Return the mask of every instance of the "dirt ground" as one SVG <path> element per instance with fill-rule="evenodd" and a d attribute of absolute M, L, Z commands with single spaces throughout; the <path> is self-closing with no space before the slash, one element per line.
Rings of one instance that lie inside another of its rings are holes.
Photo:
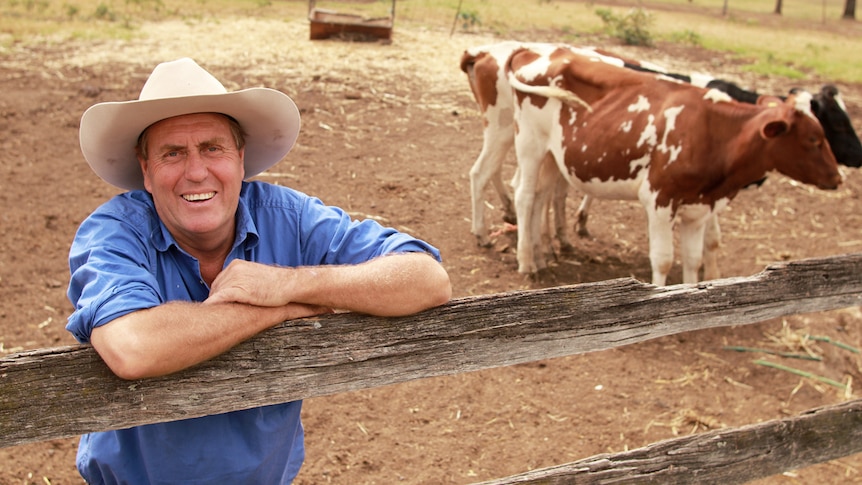
<path fill-rule="evenodd" d="M 440 248 L 457 297 L 633 276 L 645 282 L 650 279 L 644 215 L 634 202 L 600 201 L 594 205 L 590 239 L 576 239 L 577 253 L 561 259 L 536 283 L 516 273 L 513 233 L 498 237 L 492 249 L 478 248 L 470 231 L 468 171 L 481 147 L 481 122 L 457 59 L 464 48 L 494 40 L 489 37 L 401 26 L 391 44 L 308 40 L 307 21 L 238 19 L 234 22 L 170 22 L 144 26 L 141 37 L 128 41 L 47 43 L 3 53 L 0 65 L 0 357 L 27 349 L 75 345 L 63 326 L 71 308 L 66 298 L 68 245 L 81 219 L 117 191 L 94 176 L 79 153 L 77 127 L 82 112 L 95 102 L 134 99 L 155 63 L 190 54 L 233 89 L 261 85 L 285 91 L 301 106 L 304 124 L 296 149 L 262 178 L 316 195 L 363 218 L 371 217 L 432 242 Z M 304 411 L 308 454 L 297 484 L 472 483 L 580 459 L 600 453 L 630 449 L 675 436 L 791 416 L 811 408 L 860 397 L 854 385 L 849 392 L 752 362 L 758 357 L 780 362 L 778 357 L 725 350 L 728 345 L 820 355 L 822 362 L 780 361 L 850 385 L 862 382 L 861 355 L 804 336 L 824 336 L 862 349 L 862 312 L 852 308 L 673 336 L 611 350 L 306 400 Z M 743 191 L 723 216 L 722 272 L 726 276 L 753 275 L 772 262 L 862 251 L 862 173 L 850 168 L 845 184 L 835 192 L 819 191 L 774 174 L 761 188 Z M 0 449 L 0 484 L 80 484 L 73 462 L 77 439 L 69 438 Z M 691 48 L 626 49 L 600 39 L 583 40 L 684 71 L 709 71 L 764 92 L 785 93 L 790 83 L 743 74 L 735 60 Z M 857 455 L 756 482 L 761 484 L 862 482 L 862 456 Z M 862 85 L 839 84 L 859 133 L 862 120 Z M 817 90 L 825 80 L 814 77 L 796 85 Z M 553 33 L 536 33 L 526 40 L 553 40 Z M 500 209 L 488 214 L 496 229 L 500 227 Z M 678 263 L 669 283 L 681 281 Z M 493 206 L 499 202 L 489 189 L 486 200 Z"/>

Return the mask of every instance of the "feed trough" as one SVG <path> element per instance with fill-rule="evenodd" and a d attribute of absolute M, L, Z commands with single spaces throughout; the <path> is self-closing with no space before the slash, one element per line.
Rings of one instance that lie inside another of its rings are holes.
<path fill-rule="evenodd" d="M 392 0 L 388 15 L 380 16 L 369 16 L 365 13 L 375 14 L 373 12 L 353 11 L 319 8 L 317 0 L 309 0 L 310 39 L 315 40 L 333 37 L 345 37 L 363 40 L 383 39 L 390 40 L 394 22 L 395 0 Z M 350 2 L 338 2 L 345 5 L 354 4 L 358 7 L 372 3 L 379 5 L 379 1 L 366 2 L 360 1 Z"/>

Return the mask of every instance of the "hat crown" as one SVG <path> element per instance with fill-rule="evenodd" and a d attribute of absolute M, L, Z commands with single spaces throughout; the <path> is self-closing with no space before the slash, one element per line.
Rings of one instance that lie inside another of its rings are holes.
<path fill-rule="evenodd" d="M 227 92 L 226 88 L 211 74 L 189 58 L 183 58 L 176 60 L 159 64 L 153 71 L 143 87 L 138 100 L 147 100 L 180 97 L 219 94 L 223 94 Z"/>

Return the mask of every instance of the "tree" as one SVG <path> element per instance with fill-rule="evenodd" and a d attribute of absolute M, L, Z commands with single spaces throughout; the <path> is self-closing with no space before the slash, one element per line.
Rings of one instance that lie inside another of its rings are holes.
<path fill-rule="evenodd" d="M 782 13 L 782 0 L 776 0 L 776 3 L 774 13 L 778 15 L 781 15 Z"/>
<path fill-rule="evenodd" d="M 844 19 L 855 20 L 856 0 L 846 0 L 845 5 L 844 11 L 842 17 Z"/>

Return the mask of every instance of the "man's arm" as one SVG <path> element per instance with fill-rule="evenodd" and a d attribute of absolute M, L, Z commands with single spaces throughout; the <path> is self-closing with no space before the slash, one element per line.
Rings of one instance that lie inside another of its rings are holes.
<path fill-rule="evenodd" d="M 214 281 L 209 299 L 202 303 L 176 301 L 130 313 L 94 329 L 90 338 L 92 345 L 115 374 L 124 379 L 138 379 L 164 375 L 184 369 L 214 357 L 262 331 L 284 321 L 331 312 L 332 308 L 382 316 L 397 316 L 410 314 L 447 302 L 451 296 L 451 285 L 445 269 L 432 257 L 424 253 L 407 253 L 380 257 L 358 265 L 331 265 L 295 268 L 279 267 L 235 260 Z"/>
<path fill-rule="evenodd" d="M 291 303 L 300 303 L 381 316 L 403 316 L 446 303 L 451 297 L 451 286 L 448 274 L 439 262 L 425 252 L 389 254 L 357 265 L 329 265 L 293 268 L 272 266 L 238 260 L 234 260 L 214 281 L 208 302 L 229 302 L 244 303 L 256 306 L 276 307 Z"/>
<path fill-rule="evenodd" d="M 214 357 L 256 334 L 282 321 L 332 312 L 327 308 L 298 304 L 291 304 L 278 307 L 257 307 L 243 304 L 227 303 L 201 303 L 174 301 L 151 308 L 129 313 L 93 330 L 90 339 L 92 345 L 113 372 L 119 377 L 131 380 L 164 375 L 181 370 Z"/>

